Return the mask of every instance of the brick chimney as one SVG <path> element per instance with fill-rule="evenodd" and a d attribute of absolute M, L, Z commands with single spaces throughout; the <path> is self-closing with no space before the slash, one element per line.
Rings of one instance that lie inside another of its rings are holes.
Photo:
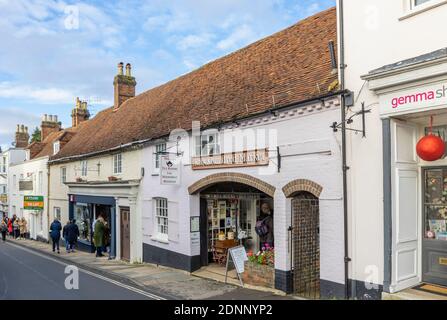
<path fill-rule="evenodd" d="M 15 147 L 18 148 L 25 148 L 28 146 L 30 137 L 28 131 L 28 127 L 26 127 L 23 125 L 17 125 L 17 127 L 15 135 Z"/>
<path fill-rule="evenodd" d="M 123 71 L 124 65 L 122 62 L 118 64 L 118 73 L 114 79 L 114 105 L 115 109 L 119 108 L 122 104 L 122 103 L 131 98 L 135 97 L 135 88 L 137 84 L 135 78 L 131 74 L 131 65 L 128 63 L 126 66 L 126 72 L 124 76 Z"/>
<path fill-rule="evenodd" d="M 51 133 L 60 131 L 61 129 L 61 123 L 58 122 L 58 117 L 55 115 L 48 115 L 46 114 L 42 116 L 41 131 L 41 141 L 44 142 L 44 141 Z"/>
<path fill-rule="evenodd" d="M 88 110 L 87 102 L 83 101 L 81 101 L 78 96 L 78 98 L 76 98 L 76 103 L 75 107 L 72 111 L 72 116 L 71 114 L 72 120 L 72 127 L 76 127 L 82 122 L 89 120 L 90 116 L 90 114 Z"/>

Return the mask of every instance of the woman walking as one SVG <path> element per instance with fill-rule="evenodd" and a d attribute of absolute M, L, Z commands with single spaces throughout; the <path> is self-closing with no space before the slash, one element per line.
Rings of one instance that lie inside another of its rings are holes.
<path fill-rule="evenodd" d="M 52 248 L 54 253 L 56 249 L 57 247 L 57 253 L 60 254 L 60 249 L 59 244 L 61 235 L 62 227 L 61 223 L 55 218 L 53 222 L 50 227 L 50 235 L 52 239 Z"/>
<path fill-rule="evenodd" d="M 27 222 L 25 218 L 24 217 L 20 220 L 19 224 L 20 232 L 20 238 L 22 239 L 26 239 L 27 227 Z"/>
<path fill-rule="evenodd" d="M 13 224 L 11 219 L 9 219 L 8 222 L 7 226 L 8 228 L 8 233 L 10 237 L 13 236 Z"/>
<path fill-rule="evenodd" d="M 19 223 L 20 219 L 18 218 L 16 218 L 13 223 L 13 235 L 14 239 L 18 239 L 20 234 L 20 228 Z"/>

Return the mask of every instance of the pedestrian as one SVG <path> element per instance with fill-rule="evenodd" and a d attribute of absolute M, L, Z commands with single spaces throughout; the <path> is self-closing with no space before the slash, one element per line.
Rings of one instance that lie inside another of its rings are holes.
<path fill-rule="evenodd" d="M 94 244 L 96 248 L 96 257 L 103 257 L 102 251 L 105 244 L 104 242 L 105 226 L 105 222 L 101 215 L 96 222 L 95 224 L 94 235 Z"/>
<path fill-rule="evenodd" d="M 5 220 L 6 219 L 2 219 L 1 223 L 0 224 L 0 231 L 2 238 L 3 242 L 7 241 L 6 240 L 6 234 L 8 230 L 7 224 Z"/>
<path fill-rule="evenodd" d="M 257 220 L 255 230 L 260 238 L 260 243 L 262 248 L 273 248 L 274 244 L 274 240 L 273 217 L 273 211 L 271 208 L 269 203 L 265 202 L 261 205 L 261 214 Z"/>
<path fill-rule="evenodd" d="M 79 236 L 79 229 L 77 225 L 74 220 L 71 223 L 66 226 L 67 227 L 66 232 L 66 241 L 68 241 L 68 248 L 67 253 L 74 252 L 74 250 L 75 244 Z"/>
<path fill-rule="evenodd" d="M 70 250 L 68 239 L 67 231 L 69 227 L 70 223 L 70 221 L 67 221 L 65 226 L 63 228 L 62 235 L 64 239 L 65 243 L 66 251 L 68 254 Z"/>
<path fill-rule="evenodd" d="M 20 234 L 19 218 L 16 218 L 13 223 L 13 235 L 14 239 L 18 239 Z"/>
<path fill-rule="evenodd" d="M 52 248 L 54 253 L 56 249 L 57 247 L 57 253 L 60 254 L 60 250 L 59 245 L 61 234 L 62 226 L 60 222 L 59 222 L 56 217 L 53 222 L 50 226 L 50 234 L 52 241 Z"/>
<path fill-rule="evenodd" d="M 7 223 L 8 231 L 9 236 L 11 237 L 13 234 L 13 226 L 12 219 L 9 219 Z"/>
<path fill-rule="evenodd" d="M 22 239 L 26 239 L 27 227 L 27 222 L 25 218 L 23 216 L 20 223 L 19 222 L 20 232 L 20 238 Z"/>

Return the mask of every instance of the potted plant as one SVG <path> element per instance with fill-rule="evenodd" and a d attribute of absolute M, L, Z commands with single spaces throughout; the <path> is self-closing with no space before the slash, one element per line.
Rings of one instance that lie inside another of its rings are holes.
<path fill-rule="evenodd" d="M 109 182 L 114 182 L 119 180 L 117 177 L 113 176 L 109 176 L 108 179 Z"/>
<path fill-rule="evenodd" d="M 81 183 L 79 182 L 84 182 L 84 181 L 81 177 L 77 177 L 76 180 L 76 182 Z"/>

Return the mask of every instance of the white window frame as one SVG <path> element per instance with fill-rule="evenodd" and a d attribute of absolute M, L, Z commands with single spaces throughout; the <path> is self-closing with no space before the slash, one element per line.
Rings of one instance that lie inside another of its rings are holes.
<path fill-rule="evenodd" d="M 122 174 L 122 153 L 117 154 L 113 155 L 113 174 L 120 175 L 118 174 Z"/>
<path fill-rule="evenodd" d="M 88 175 L 88 161 L 86 160 L 82 160 L 80 163 L 81 168 L 80 172 L 81 170 L 81 177 L 87 177 Z"/>
<path fill-rule="evenodd" d="M 38 172 L 37 187 L 39 195 L 42 195 L 43 191 L 43 172 L 41 171 Z"/>
<path fill-rule="evenodd" d="M 194 155 L 198 157 L 201 156 L 210 156 L 217 155 L 221 154 L 220 145 L 219 133 L 217 132 L 208 132 L 210 133 L 205 132 L 198 136 L 194 136 Z M 210 139 L 211 137 L 213 140 L 210 144 Z"/>
<path fill-rule="evenodd" d="M 422 3 L 418 5 L 416 4 L 416 0 L 404 0 L 404 15 L 398 20 L 404 20 L 406 19 L 435 8 L 442 5 L 447 4 L 447 0 L 430 0 L 424 3 Z"/>
<path fill-rule="evenodd" d="M 57 141 L 53 143 L 53 155 L 56 155 L 60 150 L 60 141 Z"/>
<path fill-rule="evenodd" d="M 167 150 L 167 144 L 166 142 L 162 142 L 155 145 L 154 150 L 154 171 L 157 175 L 160 171 L 161 152 L 166 152 Z"/>
<path fill-rule="evenodd" d="M 155 236 L 151 239 L 158 241 L 163 242 L 168 242 L 169 222 L 168 203 L 168 199 L 159 197 L 154 199 L 154 228 L 155 228 L 154 232 Z"/>
<path fill-rule="evenodd" d="M 2 164 L 0 166 L 0 172 L 2 173 L 6 173 L 7 169 L 6 171 L 6 162 L 7 164 L 6 156 L 3 156 L 2 159 Z"/>
<path fill-rule="evenodd" d="M 59 221 L 61 221 L 61 208 L 59 207 L 53 207 L 53 218 L 58 218 Z"/>
<path fill-rule="evenodd" d="M 65 184 L 67 180 L 67 169 L 66 167 L 62 167 L 60 168 L 61 184 Z"/>

